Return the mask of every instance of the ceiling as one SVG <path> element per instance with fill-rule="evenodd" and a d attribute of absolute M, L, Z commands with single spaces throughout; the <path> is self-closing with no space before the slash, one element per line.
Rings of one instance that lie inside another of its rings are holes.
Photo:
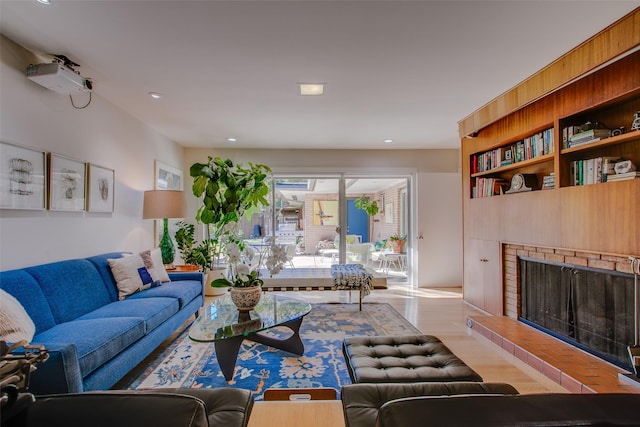
<path fill-rule="evenodd" d="M 0 1 L 0 32 L 37 54 L 63 54 L 81 65 L 77 70 L 94 81 L 94 94 L 107 100 L 184 147 L 231 147 L 226 138 L 236 138 L 233 148 L 284 148 L 363 149 L 458 148 L 458 121 L 640 5 L 639 1 L 505 1 L 185 1 L 52 0 L 52 5 L 42 5 L 34 0 Z M 296 83 L 327 83 L 324 97 L 302 97 Z M 148 96 L 150 91 L 164 94 L 158 101 Z"/>

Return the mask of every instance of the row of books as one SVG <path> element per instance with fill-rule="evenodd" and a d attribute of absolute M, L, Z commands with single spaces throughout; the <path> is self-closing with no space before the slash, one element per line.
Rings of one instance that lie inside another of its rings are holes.
<path fill-rule="evenodd" d="M 472 190 L 472 198 L 478 198 L 487 197 L 504 194 L 505 188 L 507 185 L 507 181 L 503 179 L 495 178 L 486 178 L 476 177 Z"/>
<path fill-rule="evenodd" d="M 531 159 L 554 151 L 554 133 L 552 127 L 508 146 L 502 147 L 479 154 L 473 154 L 471 161 L 471 170 L 472 174 L 487 171 L 522 161 Z"/>
<path fill-rule="evenodd" d="M 543 177 L 543 184 L 541 189 L 543 190 L 550 189 L 554 189 L 555 187 L 555 173 L 550 173 L 550 174 Z"/>
<path fill-rule="evenodd" d="M 608 129 L 590 129 L 592 130 L 580 131 L 580 126 L 569 126 L 564 128 L 563 129 L 563 148 L 570 148 L 593 142 L 607 138 L 611 135 L 611 131 Z"/>
<path fill-rule="evenodd" d="M 607 178 L 607 182 L 613 182 L 633 179 L 640 178 L 640 171 L 634 171 L 630 172 L 625 173 L 608 175 Z"/>
<path fill-rule="evenodd" d="M 605 182 L 608 182 L 610 176 L 615 174 L 614 166 L 616 162 L 621 159 L 617 157 L 599 157 L 597 158 L 573 161 L 570 165 L 570 185 L 587 185 Z"/>

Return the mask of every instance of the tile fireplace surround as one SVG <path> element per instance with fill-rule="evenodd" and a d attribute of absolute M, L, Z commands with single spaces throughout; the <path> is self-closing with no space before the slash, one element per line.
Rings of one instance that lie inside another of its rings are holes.
<path fill-rule="evenodd" d="M 504 283 L 504 316 L 473 316 L 468 319 L 468 326 L 525 363 L 547 376 L 573 393 L 600 393 L 621 392 L 640 393 L 640 385 L 619 376 L 624 370 L 529 326 L 517 321 L 520 310 L 518 256 L 533 258 L 582 266 L 631 273 L 631 266 L 627 257 L 564 249 L 505 243 L 502 247 Z"/>

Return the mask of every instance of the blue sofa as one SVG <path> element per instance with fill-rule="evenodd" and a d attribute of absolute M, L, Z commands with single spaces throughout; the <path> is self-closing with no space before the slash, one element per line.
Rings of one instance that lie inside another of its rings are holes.
<path fill-rule="evenodd" d="M 68 260 L 8 271 L 0 272 L 0 287 L 17 299 L 26 310 L 36 327 L 32 344 L 43 344 L 49 351 L 49 360 L 38 365 L 30 380 L 30 392 L 37 394 L 76 393 L 84 391 L 109 389 L 141 362 L 191 316 L 197 314 L 204 301 L 203 289 L 204 277 L 203 273 L 168 273 L 171 281 L 137 293 L 119 302 L 117 286 L 107 260 L 123 257 L 123 252 L 114 252 L 81 259 Z"/>

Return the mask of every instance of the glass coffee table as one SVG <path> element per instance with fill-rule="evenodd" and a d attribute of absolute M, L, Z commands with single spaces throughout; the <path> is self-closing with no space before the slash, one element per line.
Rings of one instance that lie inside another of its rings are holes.
<path fill-rule="evenodd" d="M 246 339 L 301 356 L 304 352 L 304 346 L 299 334 L 299 330 L 304 316 L 310 312 L 311 304 L 298 300 L 284 297 L 270 293 L 263 293 L 259 302 L 255 309 L 248 312 L 239 312 L 228 294 L 216 299 L 202 311 L 189 330 L 190 339 L 197 342 L 214 342 L 217 359 L 225 379 L 229 382 L 233 377 L 237 358 L 242 341 Z M 260 333 L 278 326 L 288 327 L 294 334 L 282 340 L 274 336 L 268 336 Z"/>

